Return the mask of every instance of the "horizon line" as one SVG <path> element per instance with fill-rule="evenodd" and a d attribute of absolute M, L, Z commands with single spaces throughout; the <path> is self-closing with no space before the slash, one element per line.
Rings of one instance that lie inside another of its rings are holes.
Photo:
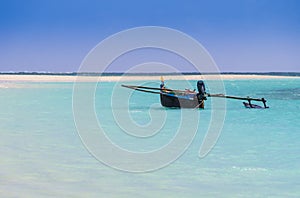
<path fill-rule="evenodd" d="M 241 75 L 245 74 L 250 75 L 264 75 L 285 76 L 300 76 L 300 72 L 219 72 L 221 73 L 215 72 L 138 72 L 134 73 L 114 72 L 103 72 L 105 73 L 97 72 L 31 72 L 27 71 L 21 72 L 16 72 L 10 71 L 8 72 L 0 72 L 0 75 L 51 75 L 72 76 L 119 76 L 123 75 L 128 76 L 149 75 L 153 76 L 168 75 L 176 75 L 180 74 L 185 75 L 213 75 L 220 74 L 227 75 L 225 74 L 237 75 Z"/>

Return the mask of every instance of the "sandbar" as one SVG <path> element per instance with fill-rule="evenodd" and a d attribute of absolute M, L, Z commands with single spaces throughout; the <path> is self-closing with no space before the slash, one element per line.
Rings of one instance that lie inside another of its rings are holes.
<path fill-rule="evenodd" d="M 132 81 L 136 81 L 155 80 L 160 81 L 160 75 L 146 75 L 112 76 L 79 76 L 57 75 L 18 75 L 2 74 L 0 77 L 0 82 L 59 82 L 103 82 Z M 238 80 L 273 79 L 287 79 L 300 78 L 296 76 L 278 76 L 274 75 L 240 74 L 219 74 L 221 75 L 213 74 L 205 75 L 163 75 L 165 80 Z"/>

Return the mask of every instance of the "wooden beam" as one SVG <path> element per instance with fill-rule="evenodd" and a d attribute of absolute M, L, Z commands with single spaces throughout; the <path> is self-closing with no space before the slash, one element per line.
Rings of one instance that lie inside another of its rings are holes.
<path fill-rule="evenodd" d="M 207 94 L 207 97 L 212 97 L 227 98 L 232 99 L 243 100 L 247 100 L 247 101 L 251 100 L 255 101 L 259 101 L 263 102 L 264 100 L 265 102 L 267 101 L 263 98 L 259 99 L 261 98 L 242 97 L 234 96 L 230 96 L 222 94 Z"/>

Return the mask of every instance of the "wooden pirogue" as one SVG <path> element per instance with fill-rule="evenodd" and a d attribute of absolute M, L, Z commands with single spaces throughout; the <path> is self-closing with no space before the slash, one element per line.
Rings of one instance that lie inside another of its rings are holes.
<path fill-rule="evenodd" d="M 242 102 L 246 108 L 270 108 L 266 104 L 267 101 L 263 98 L 240 97 L 236 96 L 230 96 L 222 94 L 212 94 L 206 93 L 205 88 L 205 84 L 201 79 L 197 83 L 197 87 L 198 91 L 186 89 L 187 90 L 177 90 L 166 88 L 164 82 L 163 78 L 161 78 L 160 88 L 142 86 L 126 85 L 121 85 L 124 87 L 138 91 L 155 94 L 160 94 L 160 101 L 162 106 L 172 108 L 199 108 L 204 109 L 204 101 L 209 97 L 225 98 L 227 99 L 244 100 L 248 102 Z M 252 101 L 258 101 L 263 102 L 263 107 L 252 103 Z"/>

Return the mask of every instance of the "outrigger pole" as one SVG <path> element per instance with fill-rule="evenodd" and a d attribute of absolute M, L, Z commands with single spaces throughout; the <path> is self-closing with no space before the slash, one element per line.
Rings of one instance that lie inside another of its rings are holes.
<path fill-rule="evenodd" d="M 135 90 L 143 92 L 157 94 L 161 94 L 161 92 L 153 91 L 149 91 L 152 90 L 163 90 L 159 88 L 144 87 L 142 86 L 136 86 L 126 85 L 122 85 L 120 86 Z M 146 90 L 147 89 L 149 90 Z"/>
<path fill-rule="evenodd" d="M 140 89 L 156 90 L 163 91 L 176 92 L 176 93 L 180 92 L 184 93 L 186 91 L 181 90 L 177 90 L 165 88 L 158 88 L 150 87 L 140 86 L 126 85 L 122 85 L 120 86 L 128 88 L 141 91 Z"/>
<path fill-rule="evenodd" d="M 266 104 L 267 100 L 266 102 L 265 98 L 250 98 L 249 96 L 247 97 L 241 97 L 233 96 L 229 96 L 222 94 L 207 94 L 207 97 L 212 97 L 227 98 L 231 99 L 244 100 L 248 101 L 250 108 L 253 108 L 253 104 L 251 104 L 251 101 L 259 101 L 263 102 L 264 106 L 264 108 L 269 108 Z"/>

